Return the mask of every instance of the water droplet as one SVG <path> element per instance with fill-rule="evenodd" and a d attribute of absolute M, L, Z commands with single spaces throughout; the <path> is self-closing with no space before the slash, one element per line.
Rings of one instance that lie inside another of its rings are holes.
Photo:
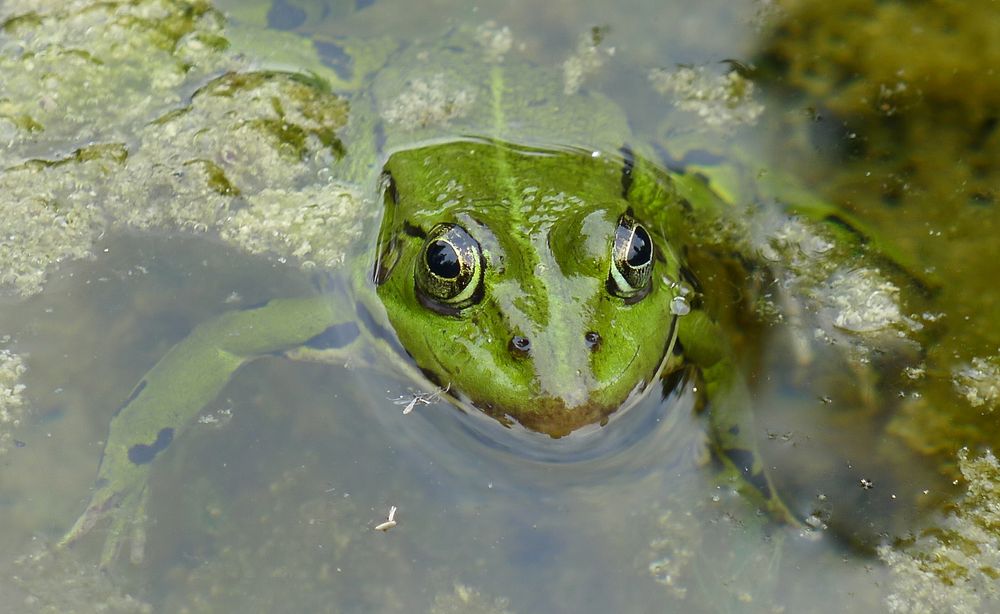
<path fill-rule="evenodd" d="M 690 306 L 686 298 L 682 296 L 677 296 L 672 299 L 670 306 L 670 310 L 673 315 L 680 316 L 687 315 L 690 311 Z"/>

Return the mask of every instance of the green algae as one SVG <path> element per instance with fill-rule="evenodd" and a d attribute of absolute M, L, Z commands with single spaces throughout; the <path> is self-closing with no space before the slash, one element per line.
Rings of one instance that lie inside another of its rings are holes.
<path fill-rule="evenodd" d="M 6 148 L 0 154 L 0 167 L 7 167 L 27 157 L 49 158 L 66 152 L 67 143 L 76 148 L 103 142 L 127 142 L 133 127 L 182 102 L 185 88 L 233 61 L 217 51 L 223 23 L 221 15 L 206 2 L 163 0 L 136 2 L 76 2 L 35 5 L 29 13 L 17 13 L 18 3 L 5 3 L 0 19 L 4 19 L 0 60 L 0 116 L 20 118 Z"/>
<path fill-rule="evenodd" d="M 4 211 L 6 240 L 0 244 L 0 284 L 22 295 L 31 295 L 41 290 L 48 268 L 64 260 L 88 257 L 91 253 L 93 241 L 104 227 L 103 213 L 96 200 L 98 188 L 121 167 L 119 147 L 84 148 L 64 159 L 50 161 L 30 160 L 0 173 L 0 207 Z"/>
<path fill-rule="evenodd" d="M 346 185 L 313 185 L 297 190 L 266 189 L 246 198 L 250 206 L 237 210 L 220 231 L 220 237 L 252 253 L 270 254 L 286 254 L 298 260 L 303 268 L 331 269 L 344 264 L 347 249 L 361 234 L 364 217 L 357 215 L 356 204 L 363 198 L 357 188 Z"/>
<path fill-rule="evenodd" d="M 13 443 L 11 431 L 19 426 L 26 410 L 26 406 L 23 393 L 26 386 L 20 381 L 26 370 L 23 357 L 6 349 L 0 349 L 0 454 L 6 452 Z"/>
<path fill-rule="evenodd" d="M 968 449 L 964 448 L 958 452 L 958 463 L 965 488 L 965 495 L 957 501 L 952 511 L 932 528 L 924 530 L 917 536 L 898 546 L 882 546 L 878 554 L 891 568 L 892 582 L 886 602 L 889 611 L 902 613 L 936 611 L 969 613 L 995 610 L 1000 601 L 1000 487 L 1000 461 L 989 451 L 972 458 Z"/>
<path fill-rule="evenodd" d="M 144 0 L 127 2 L 5 3 L 0 50 L 0 136 L 9 146 L 0 150 L 0 208 L 4 213 L 4 240 L 0 242 L 0 288 L 23 299 L 38 294 L 60 263 L 93 257 L 97 241 L 107 233 L 130 229 L 161 231 L 175 229 L 206 233 L 250 251 L 308 267 L 333 268 L 343 263 L 347 247 L 355 245 L 369 210 L 358 211 L 361 196 L 356 187 L 333 180 L 329 169 L 347 153 L 340 136 L 349 115 L 346 100 L 332 93 L 316 59 L 311 73 L 255 67 L 228 42 L 221 15 L 204 2 Z M 148 612 L 151 607 L 119 588 L 122 583 L 102 575 L 69 552 L 52 553 L 41 550 L 14 563 L 13 594 L 23 594 L 26 611 L 86 611 L 92 607 L 115 612 Z M 14 436 L 26 417 L 25 357 L 5 348 L 0 355 L 0 453 L 14 446 Z M 246 37 L 258 47 L 266 37 Z"/>
<path fill-rule="evenodd" d="M 21 14 L 17 2 L 4 5 L 0 53 L 0 134 L 9 144 L 0 150 L 0 208 L 4 213 L 5 236 L 0 245 L 0 291 L 22 297 L 36 295 L 60 263 L 92 257 L 96 240 L 112 229 L 185 229 L 212 234 L 254 253 L 265 252 L 306 267 L 339 265 L 359 235 L 364 215 L 357 215 L 360 192 L 330 177 L 329 168 L 347 153 L 340 135 L 347 121 L 348 106 L 319 75 L 255 69 L 225 41 L 222 16 L 204 1 L 158 0 L 107 2 L 42 3 Z M 24 410 L 19 395 L 7 395 L 0 433 L 5 451 Z M 9 390 L 23 391 L 23 383 L 11 382 Z"/>
<path fill-rule="evenodd" d="M 89 255 L 94 237 L 112 227 L 160 228 L 175 227 L 218 231 L 220 225 L 229 225 L 227 236 L 241 235 L 243 245 L 255 231 L 233 227 L 229 209 L 244 207 L 259 190 L 294 190 L 319 180 L 316 175 L 346 154 L 339 134 L 347 119 L 347 102 L 331 93 L 318 76 L 274 71 L 248 71 L 241 56 L 227 52 L 221 15 L 205 2 L 153 0 L 146 2 L 81 2 L 7 17 L 4 32 L 11 40 L 0 56 L 0 107 L 3 117 L 31 117 L 15 123 L 10 147 L 0 153 L 2 201 L 14 239 L 0 246 L 0 283 L 24 297 L 39 291 L 52 264 Z M 34 95 L 39 72 L 47 89 L 40 105 Z M 236 223 L 263 222 L 263 216 L 243 214 Z M 353 235 L 346 233 L 330 239 L 343 249 Z M 66 155 L 57 153 L 69 143 L 88 143 Z M 270 236 L 275 231 L 267 227 L 256 232 Z M 310 242 L 320 242 L 316 231 Z"/>
<path fill-rule="evenodd" d="M 806 181 L 810 188 L 865 220 L 875 232 L 890 235 L 900 258 L 941 281 L 929 290 L 929 301 L 909 315 L 936 329 L 935 342 L 927 344 L 924 368 L 927 376 L 899 394 L 914 395 L 891 420 L 889 430 L 915 450 L 941 457 L 943 465 L 958 473 L 950 454 L 961 445 L 1000 447 L 1000 432 L 980 409 L 996 382 L 989 368 L 1000 345 L 1000 298 L 995 281 L 1000 254 L 997 190 L 1000 179 L 1000 134 L 997 111 L 1000 106 L 1000 81 L 993 75 L 1000 60 L 1000 40 L 994 31 L 1000 8 L 995 2 L 882 2 L 858 0 L 833 5 L 802 0 L 780 2 L 757 52 L 755 79 L 769 94 L 768 103 L 787 112 L 769 120 L 781 137 L 768 157 Z"/>
<path fill-rule="evenodd" d="M 9 604 L 14 603 L 14 597 L 23 597 L 18 604 L 19 611 L 43 614 L 84 614 L 88 612 L 99 612 L 111 614 L 150 614 L 154 611 L 151 605 L 116 586 L 114 579 L 83 564 L 69 552 L 55 553 L 46 549 L 38 548 L 32 552 L 18 557 L 14 564 L 13 589 L 8 589 L 4 596 Z"/>
<path fill-rule="evenodd" d="M 941 281 L 927 288 L 923 305 L 907 314 L 927 328 L 922 360 L 899 385 L 900 404 L 887 423 L 887 433 L 912 450 L 935 461 L 938 471 L 967 490 L 940 518 L 910 540 L 878 549 L 893 578 L 886 606 L 894 612 L 951 611 L 971 612 L 995 610 L 998 597 L 997 489 L 1000 482 L 995 456 L 988 451 L 973 459 L 967 449 L 996 449 L 1000 446 L 994 411 L 1000 386 L 997 269 L 1000 256 L 998 201 L 1000 180 L 1000 82 L 995 75 L 1000 58 L 1000 39 L 995 35 L 1000 6 L 996 2 L 888 1 L 852 0 L 834 5 L 806 0 L 778 2 L 756 56 L 756 81 L 768 94 L 767 103 L 785 111 L 770 123 L 783 137 L 775 140 L 768 158 L 807 181 L 810 188 L 867 221 L 876 233 L 888 234 L 907 260 Z"/>

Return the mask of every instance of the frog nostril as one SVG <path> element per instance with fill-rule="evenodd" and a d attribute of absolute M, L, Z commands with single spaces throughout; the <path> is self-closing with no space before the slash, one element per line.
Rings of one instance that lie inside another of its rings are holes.
<path fill-rule="evenodd" d="M 511 338 L 509 345 L 510 351 L 517 356 L 526 356 L 529 354 L 531 347 L 531 341 L 526 337 L 516 335 Z"/>
<path fill-rule="evenodd" d="M 600 334 L 594 331 L 590 331 L 585 334 L 585 341 L 588 349 L 592 351 L 596 351 L 600 346 L 602 340 Z"/>

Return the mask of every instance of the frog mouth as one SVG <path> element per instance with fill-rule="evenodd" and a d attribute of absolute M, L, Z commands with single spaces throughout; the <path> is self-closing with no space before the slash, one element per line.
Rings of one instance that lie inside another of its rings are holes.
<path fill-rule="evenodd" d="M 595 430 L 602 428 L 611 420 L 621 416 L 648 396 L 649 392 L 656 388 L 652 384 L 659 381 L 670 354 L 665 354 L 659 366 L 649 379 L 643 379 L 637 382 L 623 402 L 609 404 L 590 401 L 570 406 L 560 397 L 542 397 L 525 404 L 531 411 L 518 411 L 516 415 L 509 409 L 490 400 L 484 400 L 471 396 L 449 383 L 442 383 L 425 373 L 438 388 L 439 393 L 465 414 L 472 416 L 481 415 L 490 418 L 508 429 L 518 425 L 531 432 L 547 436 L 552 439 L 560 439 L 591 427 Z"/>
<path fill-rule="evenodd" d="M 609 404 L 589 401 L 581 405 L 567 406 L 563 399 L 551 397 L 537 399 L 532 403 L 530 412 L 523 412 L 520 417 L 513 416 L 503 409 L 489 403 L 480 403 L 473 399 L 465 401 L 472 407 L 508 427 L 516 423 L 529 431 L 547 436 L 553 439 L 559 439 L 574 434 L 581 434 L 585 431 L 596 431 L 623 416 L 631 409 L 644 400 L 655 387 L 653 383 L 660 381 L 662 373 L 670 357 L 665 355 L 660 365 L 651 378 L 638 381 L 622 402 Z"/>
<path fill-rule="evenodd" d="M 595 401 L 588 397 L 584 402 L 570 405 L 563 398 L 552 396 L 543 396 L 521 404 L 521 409 L 516 411 L 491 399 L 483 399 L 469 394 L 454 384 L 456 378 L 454 373 L 438 359 L 430 339 L 425 336 L 423 340 L 430 356 L 434 356 L 438 373 L 443 373 L 450 377 L 447 382 L 430 370 L 421 367 L 422 374 L 438 388 L 435 393 L 447 399 L 460 410 L 469 415 L 482 414 L 510 429 L 516 424 L 532 432 L 548 436 L 553 439 L 560 439 L 587 427 L 600 428 L 608 424 L 612 417 L 622 415 L 645 398 L 651 390 L 657 388 L 653 384 L 660 380 L 669 361 L 675 336 L 671 334 L 671 340 L 666 347 L 661 360 L 654 372 L 646 378 L 639 379 L 623 401 L 615 403 L 604 403 Z M 638 348 L 622 371 L 628 371 L 640 352 Z"/>
<path fill-rule="evenodd" d="M 687 414 L 675 411 L 676 405 L 663 402 L 649 391 L 659 389 L 655 385 L 639 383 L 635 386 L 626 401 L 619 406 L 606 411 L 594 404 L 595 415 L 607 414 L 605 418 L 584 425 L 564 424 L 561 432 L 551 429 L 552 421 L 539 425 L 527 425 L 498 410 L 492 413 L 472 404 L 471 400 L 464 399 L 454 402 L 459 411 L 457 420 L 442 420 L 438 423 L 441 430 L 456 429 L 455 433 L 468 436 L 469 445 L 480 445 L 512 457 L 548 464 L 565 465 L 604 459 L 611 463 L 626 462 L 637 457 L 618 454 L 632 448 L 641 441 L 648 441 L 659 433 L 676 429 L 676 419 Z M 680 378 L 675 386 L 671 386 L 671 394 L 679 394 L 685 380 Z M 618 465 L 601 464 L 604 468 Z"/>
<path fill-rule="evenodd" d="M 533 402 L 532 410 L 516 418 L 501 409 L 472 401 L 472 404 L 487 415 L 507 425 L 513 420 L 528 430 L 557 439 L 564 437 L 588 425 L 604 425 L 610 415 L 621 409 L 622 405 L 609 405 L 589 402 L 569 408 L 561 398 L 542 398 Z"/>
<path fill-rule="evenodd" d="M 560 438 L 588 425 L 606 422 L 607 417 L 621 408 L 623 404 L 601 404 L 588 400 L 581 404 L 568 405 L 563 399 L 556 397 L 542 397 L 522 405 L 530 411 L 518 411 L 489 399 L 478 398 L 469 394 L 453 384 L 456 375 L 431 353 L 437 364 L 438 372 L 446 374 L 448 381 L 442 381 L 441 377 L 425 368 L 421 369 L 424 376 L 436 387 L 440 394 L 465 413 L 480 413 L 486 415 L 507 427 L 518 424 L 530 431 L 546 435 L 553 438 Z M 428 349 L 432 348 L 431 342 L 425 337 L 424 341 Z"/>

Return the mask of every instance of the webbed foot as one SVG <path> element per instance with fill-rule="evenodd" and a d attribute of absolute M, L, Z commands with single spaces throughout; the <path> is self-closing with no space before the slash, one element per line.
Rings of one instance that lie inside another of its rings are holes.
<path fill-rule="evenodd" d="M 100 478 L 96 492 L 92 496 L 87 508 L 57 544 L 58 549 L 71 546 L 89 533 L 97 524 L 106 519 L 110 521 L 100 559 L 100 569 L 108 569 L 118 556 L 124 543 L 129 542 L 129 559 L 134 564 L 140 564 L 144 557 L 146 513 L 148 491 L 145 480 L 123 486 L 121 482 L 111 482 Z"/>

